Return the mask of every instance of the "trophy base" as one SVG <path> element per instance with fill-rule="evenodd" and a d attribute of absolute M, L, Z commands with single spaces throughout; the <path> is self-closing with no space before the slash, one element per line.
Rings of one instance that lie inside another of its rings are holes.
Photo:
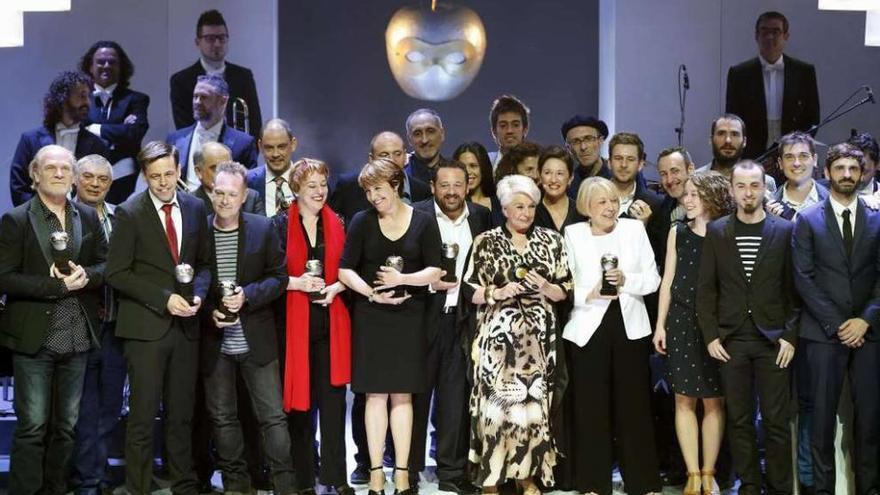
<path fill-rule="evenodd" d="M 454 275 L 450 277 L 446 276 L 445 276 L 441 278 L 441 281 L 448 283 L 454 283 L 458 282 L 458 278 Z"/>
<path fill-rule="evenodd" d="M 615 287 L 605 288 L 607 287 L 602 287 L 598 293 L 602 296 L 617 296 L 618 292 L 616 288 Z"/>
<path fill-rule="evenodd" d="M 54 263 L 55 269 L 62 275 L 68 276 L 73 272 L 68 264 L 68 260 L 58 260 L 56 259 Z"/>
<path fill-rule="evenodd" d="M 319 292 L 309 292 L 308 294 L 307 292 L 308 298 L 311 301 L 321 300 L 324 299 L 324 294 L 323 294 Z"/>

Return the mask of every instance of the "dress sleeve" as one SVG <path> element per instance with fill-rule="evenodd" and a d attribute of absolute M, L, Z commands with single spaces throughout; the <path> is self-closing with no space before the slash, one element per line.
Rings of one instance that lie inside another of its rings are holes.
<path fill-rule="evenodd" d="M 567 295 L 573 290 L 573 282 L 569 265 L 567 251 L 564 240 L 561 235 L 555 234 L 554 239 L 556 245 L 554 251 L 555 258 L 554 277 L 553 283 L 558 284 Z"/>
<path fill-rule="evenodd" d="M 463 279 L 476 288 L 482 285 L 479 275 L 479 268 L 482 263 L 482 259 L 483 251 L 482 246 L 485 234 L 483 233 L 474 238 L 471 254 L 468 260 L 468 264 L 465 268 Z"/>
<path fill-rule="evenodd" d="M 343 253 L 339 263 L 339 269 L 349 269 L 357 271 L 362 259 L 364 248 L 364 244 L 368 231 L 368 212 L 362 211 L 354 216 L 349 227 L 346 235 Z"/>

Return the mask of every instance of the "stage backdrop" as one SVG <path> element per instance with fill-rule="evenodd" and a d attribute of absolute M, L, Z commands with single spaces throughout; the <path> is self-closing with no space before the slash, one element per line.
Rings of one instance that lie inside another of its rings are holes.
<path fill-rule="evenodd" d="M 494 97 L 509 92 L 522 98 L 532 109 L 529 138 L 542 144 L 563 143 L 559 131 L 561 123 L 575 113 L 594 114 L 598 111 L 598 0 L 495 1 L 481 0 L 460 2 L 478 13 L 486 27 L 487 49 L 481 71 L 468 89 L 452 101 L 432 102 L 412 99 L 397 86 L 388 66 L 384 37 L 386 25 L 397 8 L 419 2 L 379 0 L 356 2 L 348 0 L 327 0 L 319 2 L 279 2 L 278 115 L 289 120 L 300 143 L 295 155 L 326 159 L 333 169 L 350 169 L 365 164 L 370 137 L 379 131 L 388 129 L 403 134 L 406 115 L 420 106 L 439 110 L 448 134 L 442 152 L 447 157 L 460 142 L 477 139 L 491 151 L 496 148 L 489 131 L 488 113 Z"/>

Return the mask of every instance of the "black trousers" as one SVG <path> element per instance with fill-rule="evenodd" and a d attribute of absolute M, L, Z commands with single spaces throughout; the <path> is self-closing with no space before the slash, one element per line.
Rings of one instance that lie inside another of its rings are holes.
<path fill-rule="evenodd" d="M 613 300 L 597 330 L 585 347 L 570 344 L 570 388 L 572 395 L 574 415 L 571 436 L 572 488 L 579 492 L 594 492 L 604 495 L 612 493 L 612 471 L 613 453 L 617 453 L 627 493 L 635 495 L 661 490 L 650 404 L 650 371 L 648 365 L 651 341 L 649 337 L 629 341 L 625 331 L 619 303 Z"/>
<path fill-rule="evenodd" d="M 413 426 L 409 465 L 409 470 L 414 473 L 424 470 L 426 461 L 425 455 L 432 391 L 434 395 L 434 406 L 436 413 L 437 448 L 436 452 L 437 474 L 439 481 L 452 481 L 463 477 L 467 459 L 469 425 L 468 420 L 467 403 L 469 388 L 466 377 L 467 359 L 461 346 L 461 340 L 455 324 L 456 317 L 455 312 L 441 315 L 435 340 L 429 345 L 427 361 L 428 373 L 428 391 L 423 394 L 414 394 L 413 399 Z"/>
<path fill-rule="evenodd" d="M 130 388 L 130 409 L 127 426 L 125 451 L 126 467 L 126 488 L 131 495 L 149 495 L 152 476 L 153 444 L 153 423 L 161 401 L 165 412 L 165 443 L 173 494 L 197 494 L 197 482 L 192 466 L 191 433 L 198 360 L 198 341 L 187 339 L 177 319 L 161 339 L 153 341 L 125 340 L 124 351 L 127 360 Z"/>
<path fill-rule="evenodd" d="M 779 348 L 777 344 L 761 337 L 753 340 L 725 340 L 724 345 L 731 359 L 721 365 L 722 384 L 725 397 L 728 420 L 728 434 L 734 466 L 741 479 L 740 495 L 762 494 L 762 483 L 755 426 L 755 386 L 757 394 L 764 432 L 764 442 L 766 449 L 766 485 L 768 494 L 792 494 L 791 437 L 789 423 L 791 419 L 791 392 L 789 368 L 781 368 L 775 364 Z"/>
<path fill-rule="evenodd" d="M 814 485 L 817 494 L 833 494 L 835 487 L 835 457 L 834 441 L 837 410 L 844 379 L 848 376 L 850 381 L 854 410 L 854 463 L 856 495 L 880 494 L 880 410 L 880 342 L 866 341 L 862 348 L 852 349 L 839 343 L 829 344 L 802 340 L 807 345 L 799 351 L 805 352 L 811 372 L 810 379 L 813 391 L 813 406 L 811 428 L 811 447 Z"/>
<path fill-rule="evenodd" d="M 314 488 L 315 458 L 313 454 L 315 434 L 314 415 L 318 413 L 320 428 L 320 460 L 319 477 L 321 484 L 334 487 L 346 484 L 345 461 L 345 434 L 346 388 L 330 385 L 330 359 L 329 340 L 322 340 L 310 344 L 310 398 L 311 410 L 303 412 L 292 412 L 289 416 L 293 454 L 296 476 L 296 490 L 301 491 L 308 488 Z"/>

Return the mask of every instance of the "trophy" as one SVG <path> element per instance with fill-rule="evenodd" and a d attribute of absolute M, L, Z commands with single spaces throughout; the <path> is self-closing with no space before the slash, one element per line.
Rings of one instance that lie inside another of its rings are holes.
<path fill-rule="evenodd" d="M 235 281 L 231 280 L 221 280 L 219 283 L 220 293 L 222 297 L 230 296 L 235 294 L 237 285 Z M 220 321 L 225 322 L 234 322 L 238 317 L 237 313 L 230 311 L 221 300 L 219 306 L 219 310 L 224 316 L 218 320 Z"/>
<path fill-rule="evenodd" d="M 177 291 L 190 305 L 194 305 L 194 289 L 193 285 L 194 271 L 191 265 L 184 263 L 182 263 L 175 266 L 175 276 L 177 283 Z"/>
<path fill-rule="evenodd" d="M 457 282 L 457 278 L 455 273 L 456 263 L 459 252 L 459 245 L 456 243 L 443 243 L 442 246 L 441 269 L 447 273 L 440 279 L 444 282 L 453 283 Z"/>
<path fill-rule="evenodd" d="M 385 262 L 385 266 L 393 268 L 399 272 L 402 272 L 404 267 L 404 261 L 402 256 L 392 255 L 387 257 Z M 389 289 L 392 293 L 392 297 L 402 297 L 406 295 L 406 291 L 397 289 Z"/>
<path fill-rule="evenodd" d="M 69 239 L 69 235 L 65 232 L 61 231 L 50 233 L 50 242 L 52 246 L 54 265 L 57 271 L 63 275 L 71 275 L 71 270 L 68 264 L 69 258 L 67 247 Z"/>
<path fill-rule="evenodd" d="M 605 296 L 614 296 L 618 295 L 618 288 L 610 283 L 605 276 L 606 272 L 610 270 L 618 268 L 618 257 L 613 254 L 607 253 L 601 256 L 602 278 L 602 285 L 600 291 L 600 295 Z"/>
<path fill-rule="evenodd" d="M 311 259 L 306 261 L 305 268 L 305 272 L 310 275 L 319 278 L 323 276 L 323 264 L 321 260 L 317 259 Z M 320 291 L 308 292 L 309 300 L 313 301 L 318 300 L 323 298 L 323 294 L 320 293 Z"/>

